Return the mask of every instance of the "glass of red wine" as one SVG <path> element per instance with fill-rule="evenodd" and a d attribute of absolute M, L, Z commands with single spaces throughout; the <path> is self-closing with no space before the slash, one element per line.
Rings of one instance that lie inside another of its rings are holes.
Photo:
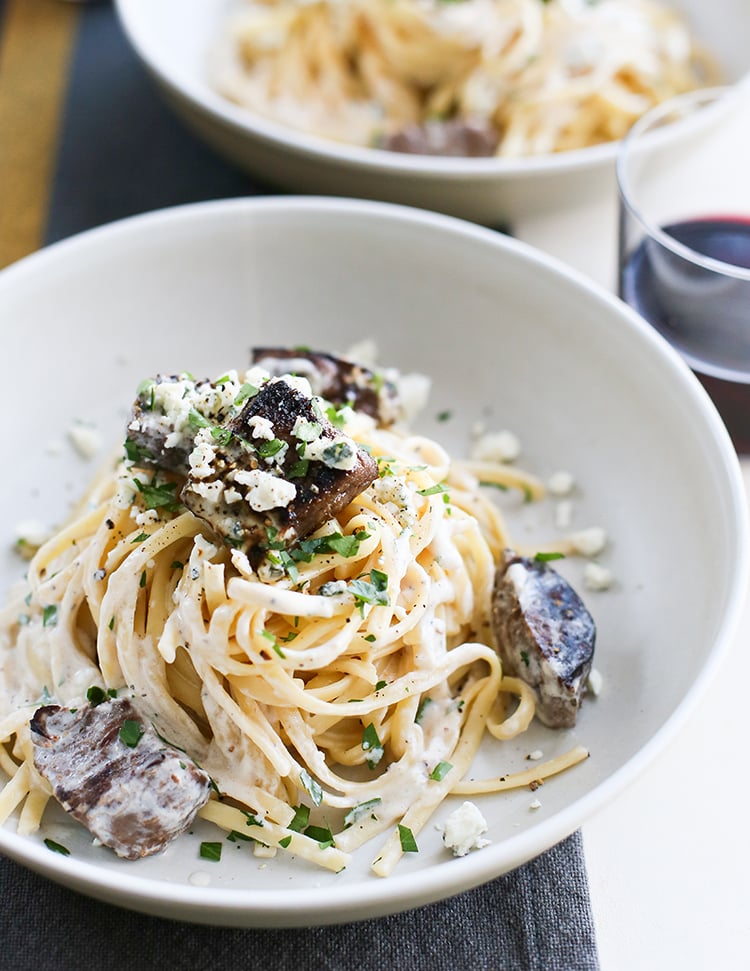
<path fill-rule="evenodd" d="M 619 260 L 619 295 L 642 315 L 681 353 L 712 396 L 739 453 L 750 453 L 750 89 L 741 87 L 709 89 L 675 97 L 648 112 L 635 124 L 622 143 L 616 164 L 620 203 Z"/>

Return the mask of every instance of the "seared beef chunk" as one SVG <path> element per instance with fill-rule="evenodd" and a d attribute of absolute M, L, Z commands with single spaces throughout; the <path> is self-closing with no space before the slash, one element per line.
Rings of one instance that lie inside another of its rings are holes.
<path fill-rule="evenodd" d="M 547 564 L 506 551 L 505 558 L 497 572 L 493 597 L 493 625 L 505 671 L 521 679 L 531 687 L 536 697 L 536 712 L 543 724 L 558 728 L 574 726 L 593 659 L 596 631 L 594 622 L 582 601 L 566 580 Z"/>
<path fill-rule="evenodd" d="M 306 536 L 346 506 L 378 477 L 377 461 L 331 424 L 315 401 L 282 380 L 272 379 L 223 427 L 224 437 L 220 440 L 206 431 L 199 433 L 190 459 L 191 469 L 181 497 L 185 505 L 231 545 L 248 550 L 272 541 L 289 546 Z"/>
<path fill-rule="evenodd" d="M 495 128 L 487 122 L 455 119 L 445 121 L 437 120 L 428 121 L 421 125 L 415 124 L 410 125 L 385 137 L 380 146 L 386 150 L 403 153 L 437 156 L 476 157 L 490 157 L 495 155 L 499 142 L 499 135 Z"/>
<path fill-rule="evenodd" d="M 327 353 L 285 348 L 263 348 L 252 348 L 252 361 L 275 376 L 286 374 L 300 375 L 308 379 L 313 393 L 336 405 L 348 405 L 375 418 L 380 425 L 387 426 L 397 420 L 399 413 L 398 393 L 395 385 L 361 365 L 335 357 Z"/>
<path fill-rule="evenodd" d="M 35 765 L 40 773 L 48 780 L 58 801 L 97 838 L 122 858 L 136 859 L 156 853 L 188 828 L 210 795 L 210 778 L 183 753 L 166 744 L 142 719 L 129 699 L 117 699 L 95 706 L 85 705 L 75 710 L 48 705 L 37 710 L 30 723 Z"/>

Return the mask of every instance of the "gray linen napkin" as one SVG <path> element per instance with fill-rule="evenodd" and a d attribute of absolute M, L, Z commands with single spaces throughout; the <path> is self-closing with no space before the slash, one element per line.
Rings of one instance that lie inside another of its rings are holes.
<path fill-rule="evenodd" d="M 260 971 L 382 971 L 399 968 L 420 971 L 598 971 L 598 964 L 581 838 L 578 832 L 530 863 L 486 885 L 442 902 L 398 915 L 350 924 L 304 929 L 225 929 L 190 925 L 132 913 L 84 897 L 52 883 L 6 859 L 0 861 L 0 967 L 16 971 L 76 971 L 85 966 L 103 966 L 112 971 L 126 968 L 138 971 L 194 971 L 251 968 Z"/>

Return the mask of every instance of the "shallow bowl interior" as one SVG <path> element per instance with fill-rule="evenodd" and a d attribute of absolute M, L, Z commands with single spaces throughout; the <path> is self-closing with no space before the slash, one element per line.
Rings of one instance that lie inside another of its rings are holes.
<path fill-rule="evenodd" d="M 126 35 L 168 101 L 193 130 L 227 158 L 250 173 L 286 190 L 379 199 L 434 209 L 494 226 L 604 197 L 613 188 L 614 143 L 575 151 L 520 159 L 466 159 L 411 156 L 346 145 L 300 133 L 234 105 L 218 94 L 210 83 L 209 60 L 229 14 L 242 0 L 115 0 Z M 719 0 L 709 6 L 700 0 L 669 0 L 669 6 L 683 13 L 704 46 L 714 53 L 728 84 L 740 80 L 750 72 L 750 51 L 744 40 L 750 35 L 750 6 L 743 0 Z"/>
<path fill-rule="evenodd" d="M 604 525 L 611 540 L 602 560 L 616 579 L 611 590 L 587 596 L 598 626 L 596 666 L 604 678 L 601 696 L 586 702 L 575 731 L 556 733 L 536 725 L 515 743 L 484 745 L 475 769 L 480 776 L 527 766 L 524 755 L 538 747 L 549 757 L 579 741 L 592 751 L 589 761 L 546 784 L 535 812 L 528 790 L 481 799 L 492 845 L 463 859 L 449 859 L 433 826 L 424 831 L 419 854 L 407 856 L 387 881 L 369 875 L 370 847 L 344 872 L 334 876 L 285 857 L 259 862 L 243 847 L 211 867 L 198 861 L 196 843 L 213 829 L 202 825 L 159 856 L 136 864 L 119 862 L 61 814 L 51 817 L 44 832 L 74 850 L 68 859 L 49 852 L 38 837 L 19 838 L 10 825 L 0 829 L 0 851 L 62 882 L 111 901 L 161 914 L 214 923 L 284 925 L 352 919 L 412 907 L 467 888 L 519 865 L 569 833 L 639 772 L 678 728 L 717 661 L 742 603 L 746 564 L 744 499 L 736 458 L 716 412 L 686 367 L 658 336 L 622 304 L 544 256 L 499 234 L 434 214 L 365 202 L 293 198 L 205 204 L 138 217 L 59 244 L 0 273 L 0 318 L 6 323 L 4 347 L 6 401 L 18 403 L 17 417 L 3 426 L 7 462 L 0 483 L 2 549 L 10 549 L 18 520 L 60 521 L 96 468 L 68 445 L 67 432 L 74 420 L 93 421 L 106 444 L 121 442 L 127 410 L 140 379 L 158 371 L 214 375 L 243 364 L 253 343 L 301 344 L 337 351 L 367 337 L 376 340 L 382 361 L 431 376 L 433 392 L 418 427 L 465 455 L 475 423 L 514 430 L 523 444 L 522 465 L 543 477 L 561 468 L 575 474 L 574 527 Z M 508 504 L 510 530 L 526 541 L 557 536 L 552 505 Z M 0 586 L 5 590 L 24 568 L 9 551 L 0 557 Z M 560 566 L 579 585 L 581 564 L 566 560 Z M 193 886 L 194 873 L 209 869 L 210 885 Z"/>

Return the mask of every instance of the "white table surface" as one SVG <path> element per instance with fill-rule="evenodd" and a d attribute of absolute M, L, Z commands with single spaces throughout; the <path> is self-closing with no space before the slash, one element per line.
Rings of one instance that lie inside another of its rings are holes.
<path fill-rule="evenodd" d="M 745 682 L 750 646 L 750 595 L 741 623 L 716 677 L 679 735 L 635 784 L 582 826 L 602 971 L 729 971 L 750 969 L 750 778 L 745 770 L 746 750 L 743 740 L 750 735 L 750 703 Z M 587 211 L 576 210 L 515 228 L 518 236 L 561 259 L 608 289 L 614 289 L 616 254 L 616 206 L 614 186 L 610 200 Z M 750 460 L 743 463 L 746 488 L 750 497 Z"/>

